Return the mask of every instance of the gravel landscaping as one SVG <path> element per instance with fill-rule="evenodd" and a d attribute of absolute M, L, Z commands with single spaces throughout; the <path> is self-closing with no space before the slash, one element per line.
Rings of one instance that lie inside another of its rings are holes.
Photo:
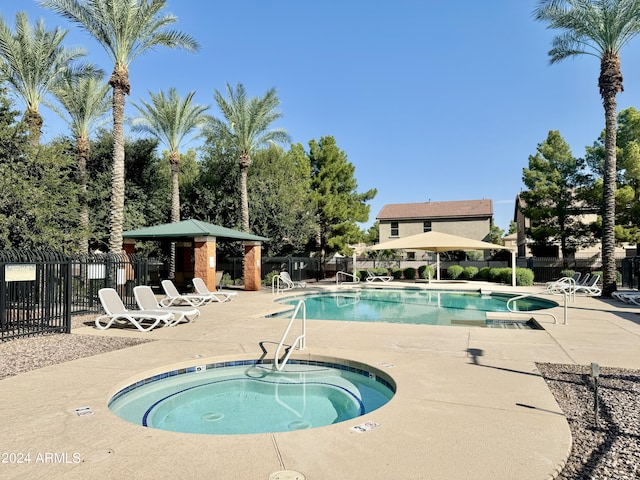
<path fill-rule="evenodd" d="M 631 480 L 640 478 L 640 370 L 632 370 L 601 367 L 598 385 L 598 412 L 596 425 L 594 386 L 590 366 L 551 364 L 537 364 L 538 369 L 545 379 L 557 402 L 565 414 L 572 434 L 572 450 L 564 468 L 556 478 L 564 480 Z"/>
<path fill-rule="evenodd" d="M 594 387 L 589 366 L 540 363 L 537 367 L 565 414 L 571 430 L 573 440 L 571 453 L 563 469 L 556 478 L 564 480 L 630 480 L 640 478 L 640 370 L 615 369 L 601 367 L 598 388 L 598 424 L 594 411 Z M 68 335 L 55 334 L 0 342 L 0 379 L 50 365 L 124 348 L 150 340 L 72 334 Z M 76 324 L 84 319 L 75 319 Z"/>

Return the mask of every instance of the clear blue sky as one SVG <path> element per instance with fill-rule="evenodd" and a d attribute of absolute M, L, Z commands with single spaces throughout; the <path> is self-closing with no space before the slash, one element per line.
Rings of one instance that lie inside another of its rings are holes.
<path fill-rule="evenodd" d="M 522 170 L 550 130 L 559 130 L 577 158 L 584 155 L 584 147 L 593 143 L 604 127 L 604 116 L 597 85 L 599 66 L 597 58 L 584 56 L 549 66 L 547 53 L 554 33 L 531 17 L 538 0 L 464 0 L 456 2 L 441 0 L 249 0 L 224 1 L 198 0 L 167 0 L 167 10 L 179 18 L 175 27 L 194 36 L 203 48 L 196 55 L 180 50 L 159 49 L 135 60 L 130 67 L 132 91 L 127 100 L 127 115 L 136 114 L 130 102 L 148 98 L 148 93 L 175 87 L 182 96 L 194 89 L 197 103 L 211 105 L 211 114 L 219 115 L 213 100 L 214 89 L 224 91 L 226 83 L 243 83 L 250 96 L 259 96 L 274 86 L 281 100 L 282 119 L 276 125 L 289 131 L 293 141 L 308 147 L 309 140 L 332 135 L 354 166 L 360 192 L 376 187 L 378 194 L 371 203 L 370 226 L 384 204 L 492 198 L 496 225 L 506 230 L 513 215 L 515 197 L 522 187 Z M 2 0 L 2 15 L 13 26 L 15 11 L 25 10 L 32 22 L 41 16 L 49 29 L 59 25 L 70 30 L 66 45 L 85 45 L 92 61 L 111 74 L 112 66 L 100 45 L 65 20 L 39 7 L 35 0 Z M 640 36 L 621 53 L 625 91 L 617 97 L 619 109 L 640 105 Z M 51 112 L 43 108 L 45 140 L 64 128 Z"/>

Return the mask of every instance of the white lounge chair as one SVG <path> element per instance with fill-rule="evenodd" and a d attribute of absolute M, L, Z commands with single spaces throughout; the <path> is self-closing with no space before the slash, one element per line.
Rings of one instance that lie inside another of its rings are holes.
<path fill-rule="evenodd" d="M 394 279 L 392 276 L 382 275 L 377 275 L 373 272 L 370 270 L 366 270 L 367 275 L 366 280 L 367 282 L 371 283 L 375 281 L 388 282 Z"/>
<path fill-rule="evenodd" d="M 207 296 L 196 294 L 180 294 L 179 292 L 171 280 L 162 280 L 161 285 L 165 293 L 165 297 L 159 302 L 163 307 L 183 305 L 186 304 L 196 308 L 208 302 L 211 299 Z"/>
<path fill-rule="evenodd" d="M 620 291 L 615 291 L 611 294 L 613 298 L 622 302 L 635 305 L 640 305 L 640 292 L 636 290 L 618 290 Z"/>
<path fill-rule="evenodd" d="M 140 331 L 147 332 L 158 326 L 161 322 L 165 325 L 169 325 L 173 322 L 175 317 L 171 312 L 156 310 L 133 311 L 126 308 L 115 289 L 111 288 L 104 288 L 99 290 L 98 295 L 103 308 L 106 313 L 96 318 L 95 323 L 96 328 L 103 330 L 107 329 L 115 323 L 131 323 Z M 141 324 L 146 320 L 153 323 L 146 327 Z M 106 320 L 105 324 L 100 323 L 102 320 Z"/>
<path fill-rule="evenodd" d="M 208 290 L 208 288 L 203 279 L 195 276 L 192 280 L 193 284 L 196 294 L 209 297 L 209 301 L 219 302 L 220 303 L 232 300 L 232 298 L 238 296 L 237 292 L 225 292 L 219 291 L 213 292 Z"/>
<path fill-rule="evenodd" d="M 573 281 L 576 285 L 580 284 L 581 278 L 581 274 L 580 272 L 576 272 L 571 276 L 573 277 L 562 277 L 559 279 L 552 281 L 546 282 L 546 286 L 548 287 L 553 285 L 557 283 L 558 282 L 564 282 L 573 280 Z M 584 282 L 589 277 L 589 273 L 587 273 L 582 279 Z"/>
<path fill-rule="evenodd" d="M 575 293 L 586 293 L 587 295 L 591 295 L 596 296 L 602 293 L 601 289 L 597 284 L 600 279 L 600 275 L 592 275 L 586 284 L 580 284 L 575 287 Z"/>
<path fill-rule="evenodd" d="M 571 294 L 580 293 L 584 293 L 588 295 L 596 296 L 601 294 L 601 289 L 597 286 L 600 276 L 596 275 L 591 276 L 587 275 L 589 278 L 586 284 L 575 284 L 572 278 L 565 277 L 547 285 L 547 292 L 554 294 L 560 294 L 567 293 Z"/>
<path fill-rule="evenodd" d="M 168 325 L 170 326 L 174 326 L 181 322 L 195 321 L 201 313 L 196 307 L 182 306 L 168 306 L 166 307 L 159 304 L 153 290 L 148 286 L 136 286 L 134 289 L 134 297 L 139 308 L 143 311 L 153 310 L 158 311 L 166 311 L 172 313 L 174 316 L 174 321 Z"/>
<path fill-rule="evenodd" d="M 293 281 L 289 273 L 285 271 L 281 272 L 280 272 L 279 276 L 282 281 L 289 287 L 287 288 L 306 288 L 307 285 L 306 282 L 301 282 Z"/>

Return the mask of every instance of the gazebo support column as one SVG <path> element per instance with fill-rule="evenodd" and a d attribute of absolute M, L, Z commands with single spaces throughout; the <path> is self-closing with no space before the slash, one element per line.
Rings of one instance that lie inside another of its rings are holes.
<path fill-rule="evenodd" d="M 254 242 L 246 241 L 244 244 L 245 251 L 244 262 L 244 283 L 246 291 L 259 291 L 261 288 L 261 242 Z"/>
<path fill-rule="evenodd" d="M 134 239 L 124 239 L 123 244 L 123 249 L 125 253 L 130 254 L 135 254 L 135 250 L 136 240 Z"/>
<path fill-rule="evenodd" d="M 194 277 L 202 278 L 210 291 L 215 291 L 216 287 L 216 280 L 215 276 L 216 270 L 216 237 L 194 237 Z"/>

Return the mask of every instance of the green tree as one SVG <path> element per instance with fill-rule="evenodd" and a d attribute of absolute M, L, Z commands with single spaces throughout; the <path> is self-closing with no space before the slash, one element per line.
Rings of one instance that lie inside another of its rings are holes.
<path fill-rule="evenodd" d="M 165 181 L 157 180 L 165 162 L 156 155 L 158 140 L 147 138 L 142 139 L 128 140 L 125 144 L 126 197 L 123 221 L 124 229 L 126 230 L 168 222 L 170 217 L 170 203 L 171 193 L 168 173 L 164 177 Z M 100 130 L 92 143 L 90 155 L 87 166 L 89 180 L 88 195 L 90 210 L 90 244 L 92 249 L 108 250 L 110 232 L 109 211 L 103 207 L 108 204 L 111 193 L 111 169 L 113 138 L 110 131 Z M 142 244 L 137 243 L 139 250 Z"/>
<path fill-rule="evenodd" d="M 67 144 L 57 144 L 34 149 L 30 147 L 26 123 L 16 121 L 17 111 L 13 110 L 4 90 L 0 90 L 0 249 L 15 248 L 27 249 L 34 248 L 50 248 L 70 252 L 75 251 L 78 243 L 78 221 L 77 186 L 73 179 L 74 164 L 66 152 Z"/>
<path fill-rule="evenodd" d="M 504 230 L 500 228 L 496 225 L 492 224 L 490 227 L 490 242 L 499 245 L 503 245 Z"/>
<path fill-rule="evenodd" d="M 275 144 L 266 149 L 255 152 L 249 174 L 248 194 L 251 207 L 251 229 L 257 234 L 271 239 L 265 246 L 265 254 L 271 256 L 280 256 L 303 252 L 310 239 L 314 237 L 316 227 L 312 210 L 309 208 L 310 168 L 309 160 L 300 145 L 293 145 L 291 150 L 286 152 Z"/>
<path fill-rule="evenodd" d="M 75 148 L 78 166 L 79 202 L 80 229 L 83 235 L 79 245 L 79 251 L 86 253 L 89 247 L 89 208 L 87 196 L 88 181 L 87 172 L 87 163 L 90 153 L 90 134 L 103 123 L 111 105 L 111 97 L 109 93 L 109 85 L 93 77 L 68 74 L 52 87 L 52 92 L 65 111 L 53 108 L 68 124 L 71 134 L 75 140 Z"/>
<path fill-rule="evenodd" d="M 337 147 L 335 140 L 332 136 L 326 136 L 317 141 L 312 139 L 309 143 L 309 156 L 312 170 L 311 177 L 311 198 L 315 211 L 318 228 L 317 244 L 320 250 L 321 264 L 324 268 L 326 254 L 330 251 L 338 251 L 343 254 L 349 254 L 349 244 L 353 244 L 362 240 L 362 233 L 357 224 L 368 220 L 370 206 L 365 203 L 374 198 L 377 192 L 375 188 L 363 193 L 357 193 L 357 182 L 355 178 L 355 167 L 348 160 L 346 154 Z"/>
<path fill-rule="evenodd" d="M 192 100 L 195 92 L 190 92 L 183 100 L 174 88 L 170 88 L 167 95 L 161 92 L 156 95 L 149 91 L 151 102 L 142 101 L 142 106 L 134 103 L 141 116 L 132 120 L 132 127 L 133 131 L 148 133 L 168 147 L 169 159 L 171 170 L 172 201 L 171 222 L 180 222 L 180 198 L 179 191 L 180 151 L 181 145 L 186 138 L 204 125 L 207 118 L 205 114 L 207 106 L 193 104 Z"/>
<path fill-rule="evenodd" d="M 640 243 L 640 231 L 638 227 L 640 223 L 640 112 L 632 107 L 619 112 L 617 126 L 617 160 L 616 217 L 615 237 L 617 242 Z M 602 172 L 605 158 L 604 137 L 604 132 L 593 145 L 587 148 L 586 162 L 594 172 Z M 594 192 L 602 191 L 601 182 L 596 182 L 594 186 Z"/>
<path fill-rule="evenodd" d="M 190 35 L 167 28 L 178 20 L 176 16 L 170 14 L 160 15 L 166 4 L 166 0 L 111 0 L 107 3 L 103 0 L 38 0 L 41 5 L 54 11 L 88 31 L 104 48 L 115 66 L 108 82 L 112 88 L 113 102 L 113 155 L 109 251 L 115 253 L 121 252 L 125 203 L 125 139 L 123 126 L 124 118 L 125 96 L 130 93 L 129 66 L 134 59 L 149 51 L 161 46 L 172 48 L 183 48 L 189 51 L 196 51 L 200 46 Z"/>
<path fill-rule="evenodd" d="M 239 171 L 237 161 L 237 151 L 230 139 L 220 137 L 218 133 L 207 127 L 203 130 L 204 142 L 199 150 L 198 175 L 193 181 L 184 186 L 184 194 L 183 215 L 230 228 L 240 228 L 240 218 Z M 232 243 L 223 243 L 219 245 L 221 254 L 241 254 Z"/>
<path fill-rule="evenodd" d="M 149 92 L 151 102 L 141 101 L 142 105 L 134 104 L 140 115 L 132 120 L 133 131 L 148 133 L 167 146 L 169 150 L 169 162 L 171 169 L 171 184 L 172 188 L 171 209 L 171 222 L 180 222 L 180 188 L 179 184 L 180 162 L 180 148 L 183 141 L 196 130 L 202 126 L 207 118 L 205 114 L 207 106 L 193 104 L 192 100 L 195 92 L 189 92 L 183 100 L 174 88 L 170 88 L 166 96 L 161 90 L 157 95 Z M 172 241 L 168 275 L 172 280 L 175 276 L 176 254 L 176 243 Z"/>
<path fill-rule="evenodd" d="M 603 183 L 602 250 L 603 264 L 603 297 L 609 297 L 616 288 L 615 235 L 616 177 L 616 138 L 617 94 L 623 90 L 623 80 L 620 63 L 620 52 L 640 31 L 640 0 L 541 0 L 534 13 L 536 19 L 548 23 L 548 28 L 562 30 L 563 33 L 555 37 L 549 54 L 551 63 L 556 63 L 566 58 L 578 55 L 592 55 L 599 59 L 600 69 L 598 84 L 605 115 L 605 163 Z"/>
<path fill-rule="evenodd" d="M 43 120 L 38 107 L 44 102 L 52 87 L 70 69 L 75 73 L 88 72 L 91 67 L 80 65 L 74 69 L 73 62 L 86 55 L 84 48 L 63 48 L 62 42 L 68 31 L 57 28 L 52 31 L 47 31 L 42 18 L 32 27 L 25 12 L 18 12 L 15 17 L 16 31 L 12 31 L 3 18 L 0 18 L 0 74 L 10 87 L 26 104 L 24 117 L 29 129 L 31 143 L 36 147 L 40 142 L 41 130 Z"/>
<path fill-rule="evenodd" d="M 240 195 L 241 227 L 243 231 L 250 232 L 247 180 L 247 173 L 251 162 L 251 158 L 257 149 L 273 142 L 289 142 L 289 137 L 285 130 L 270 128 L 274 121 L 281 118 L 282 114 L 277 109 L 280 103 L 275 88 L 270 89 L 261 97 L 248 98 L 242 83 L 238 83 L 235 90 L 227 83 L 226 90 L 228 99 L 219 91 L 215 89 L 214 98 L 222 114 L 223 119 L 215 118 L 211 120 L 210 127 L 212 136 L 224 139 L 225 143 L 234 147 L 238 156 L 237 160 L 240 168 Z"/>
<path fill-rule="evenodd" d="M 575 252 L 578 247 L 595 243 L 595 239 L 591 236 L 589 226 L 580 221 L 585 211 L 585 205 L 580 196 L 581 188 L 585 181 L 585 177 L 582 172 L 583 162 L 573 157 L 569 146 L 557 130 L 549 132 L 546 140 L 538 145 L 536 154 L 529 156 L 529 167 L 523 170 L 523 182 L 528 189 L 520 194 L 525 203 L 523 210 L 524 215 L 531 219 L 531 226 L 527 231 L 527 236 L 533 239 L 533 250 L 536 255 L 548 255 L 547 251 L 549 244 L 559 243 L 563 259 Z"/>

